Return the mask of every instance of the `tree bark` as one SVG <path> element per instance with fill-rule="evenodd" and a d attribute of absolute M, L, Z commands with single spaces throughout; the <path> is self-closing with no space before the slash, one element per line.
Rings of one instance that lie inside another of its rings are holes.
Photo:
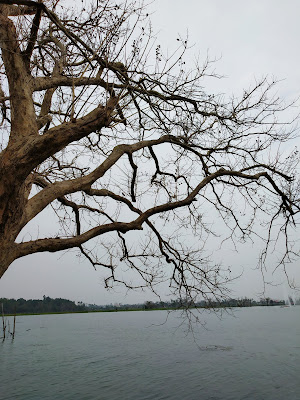
<path fill-rule="evenodd" d="M 31 187 L 31 175 L 25 180 L 19 176 L 13 156 L 6 150 L 0 159 L 0 247 L 1 251 L 0 256 L 0 278 L 16 256 L 16 248 L 15 241 L 20 231 L 21 222 L 25 206 L 27 202 Z"/>

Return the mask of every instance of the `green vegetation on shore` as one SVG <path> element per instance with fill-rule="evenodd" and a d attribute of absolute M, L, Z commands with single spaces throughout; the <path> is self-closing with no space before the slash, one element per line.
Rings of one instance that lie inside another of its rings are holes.
<path fill-rule="evenodd" d="M 158 310 L 164 310 L 181 309 L 190 306 L 184 302 L 179 300 L 163 301 L 156 302 L 148 301 L 144 303 L 134 304 L 113 304 L 105 305 L 85 304 L 81 302 L 76 303 L 70 300 L 59 298 L 53 299 L 44 295 L 42 300 L 26 300 L 22 298 L 18 299 L 14 299 L 0 298 L 0 305 L 3 304 L 3 310 L 5 315 L 26 315 L 49 314 L 83 313 L 98 312 L 131 311 Z M 215 301 L 207 302 L 203 301 L 193 305 L 193 307 L 204 308 L 241 307 L 285 305 L 287 303 L 283 300 L 273 300 L 269 298 L 261 299 L 258 301 L 252 299 L 244 298 L 242 299 L 229 299 L 225 301 Z M 300 304 L 300 298 L 296 302 L 289 298 L 290 304 Z"/>
<path fill-rule="evenodd" d="M 35 299 L 26 300 L 22 298 L 16 300 L 14 299 L 0 298 L 0 305 L 2 302 L 5 315 L 12 314 L 36 314 L 59 313 L 78 312 L 82 312 L 86 311 L 86 307 L 82 304 L 75 304 L 75 302 L 66 299 L 58 298 L 53 299 L 49 297 L 43 296 L 43 300 Z"/>

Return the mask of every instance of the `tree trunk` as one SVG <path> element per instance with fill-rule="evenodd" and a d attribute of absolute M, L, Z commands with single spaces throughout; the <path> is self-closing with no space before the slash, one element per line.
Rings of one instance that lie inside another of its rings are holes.
<path fill-rule="evenodd" d="M 15 245 L 10 243 L 1 238 L 0 241 L 0 246 L 1 250 L 0 257 L 0 278 L 3 276 L 6 271 L 13 261 L 17 258 L 16 255 L 16 250 Z"/>
<path fill-rule="evenodd" d="M 21 229 L 21 223 L 24 210 L 30 190 L 31 184 L 31 179 L 22 178 L 14 166 L 18 164 L 13 156 L 6 153 L 1 156 L 0 163 L 0 244 L 0 278 L 4 273 L 12 262 L 17 258 L 17 253 L 15 241 Z"/>

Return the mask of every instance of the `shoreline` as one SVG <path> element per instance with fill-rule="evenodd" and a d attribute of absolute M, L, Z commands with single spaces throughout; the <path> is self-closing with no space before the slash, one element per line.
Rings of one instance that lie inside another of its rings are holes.
<path fill-rule="evenodd" d="M 134 308 L 130 309 L 119 309 L 101 310 L 97 310 L 71 311 L 50 312 L 40 313 L 24 313 L 8 314 L 4 314 L 4 317 L 23 316 L 53 315 L 66 314 L 76 314 L 99 313 L 108 313 L 121 312 L 150 311 L 175 311 L 184 310 L 184 308 L 157 308 L 149 309 Z M 271 307 L 269 308 L 278 307 L 282 308 L 285 307 L 289 308 L 289 306 L 275 305 L 269 306 L 271 305 L 254 305 L 250 307 L 238 307 L 240 306 L 234 307 L 213 307 L 214 310 L 240 308 L 266 307 Z M 207 307 L 194 307 L 191 309 L 202 309 L 200 310 L 210 309 Z M 297 306 L 295 305 L 290 307 Z"/>

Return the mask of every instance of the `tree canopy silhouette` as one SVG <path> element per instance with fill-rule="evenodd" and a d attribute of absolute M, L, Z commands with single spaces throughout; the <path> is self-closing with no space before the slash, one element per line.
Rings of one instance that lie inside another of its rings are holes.
<path fill-rule="evenodd" d="M 278 263 L 282 268 L 295 252 L 288 239 L 299 209 L 299 185 L 295 176 L 299 156 L 296 150 L 283 159 L 277 150 L 294 135 L 293 127 L 280 117 L 288 107 L 271 94 L 275 82 L 263 79 L 237 97 L 206 93 L 204 89 L 205 77 L 212 75 L 209 60 L 191 70 L 186 68 L 185 59 L 187 41 L 178 39 L 178 50 L 167 58 L 153 38 L 146 7 L 135 1 L 118 2 L 98 0 L 76 11 L 63 1 L 0 0 L 1 85 L 0 90 L 1 117 L 0 190 L 0 277 L 13 261 L 33 253 L 54 252 L 75 248 L 97 268 L 107 269 L 106 287 L 120 282 L 130 288 L 148 286 L 154 291 L 160 282 L 169 281 L 170 290 L 190 305 L 199 298 L 225 297 L 231 276 L 226 266 L 216 265 L 205 254 L 205 244 L 211 235 L 217 235 L 221 221 L 226 228 L 219 230 L 223 240 L 229 239 L 235 244 L 265 233 L 263 250 L 259 260 L 264 263 L 270 247 L 284 239 L 282 256 Z M 57 232 L 29 239 L 24 234 L 29 223 L 45 209 L 57 220 Z M 264 226 L 263 232 L 255 232 L 255 223 Z M 124 265 L 132 271 L 127 275 Z"/>

